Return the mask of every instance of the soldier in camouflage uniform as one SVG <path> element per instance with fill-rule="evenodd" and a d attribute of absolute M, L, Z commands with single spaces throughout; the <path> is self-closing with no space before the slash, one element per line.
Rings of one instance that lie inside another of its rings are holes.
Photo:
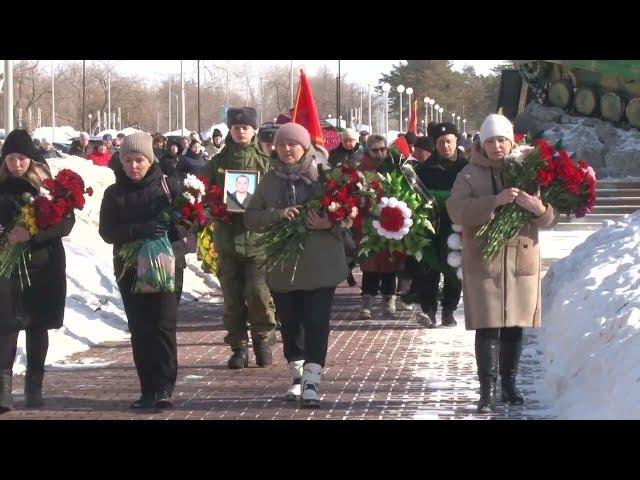
<path fill-rule="evenodd" d="M 250 326 L 252 343 L 258 367 L 272 364 L 270 344 L 275 341 L 275 321 L 273 303 L 265 279 L 265 270 L 259 266 L 264 257 L 264 251 L 254 245 L 259 235 L 246 230 L 243 219 L 244 213 L 231 213 L 231 223 L 227 224 L 216 222 L 214 234 L 214 244 L 218 254 L 218 268 L 217 273 L 223 294 L 224 306 L 223 322 L 228 333 L 224 339 L 234 352 L 227 363 L 230 369 L 240 369 L 248 366 L 248 343 L 247 322 Z M 206 165 L 204 173 L 210 181 L 224 187 L 225 170 L 245 170 L 260 171 L 260 180 L 269 169 L 269 157 L 261 151 L 256 135 L 257 123 L 256 111 L 252 108 L 230 108 L 227 113 L 227 123 L 230 130 L 225 140 L 225 148 Z"/>

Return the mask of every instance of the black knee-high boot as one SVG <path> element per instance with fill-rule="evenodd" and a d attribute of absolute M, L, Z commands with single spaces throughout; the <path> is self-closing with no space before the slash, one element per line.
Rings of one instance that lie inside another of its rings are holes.
<path fill-rule="evenodd" d="M 475 349 L 477 366 L 480 385 L 480 400 L 478 401 L 477 408 L 478 413 L 489 413 L 495 409 L 496 386 L 499 354 L 499 339 L 489 336 L 476 334 Z"/>
<path fill-rule="evenodd" d="M 25 376 L 24 392 L 25 396 L 25 406 L 28 408 L 38 408 L 44 405 L 42 388 L 44 373 L 44 366 L 48 348 L 48 332 L 46 329 L 26 330 L 27 348 L 27 368 Z"/>
<path fill-rule="evenodd" d="M 501 379 L 502 401 L 514 405 L 520 405 L 524 404 L 524 398 L 516 386 L 516 377 L 518 372 L 519 362 L 522 350 L 522 337 L 515 340 L 504 340 L 501 335 L 499 359 L 500 363 L 499 367 Z"/>

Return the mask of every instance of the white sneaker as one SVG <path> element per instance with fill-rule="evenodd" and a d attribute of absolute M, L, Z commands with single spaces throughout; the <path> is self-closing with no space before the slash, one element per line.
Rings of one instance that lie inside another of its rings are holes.
<path fill-rule="evenodd" d="M 289 369 L 292 381 L 292 384 L 287 391 L 285 397 L 286 401 L 297 401 L 301 398 L 302 390 L 302 381 L 304 360 L 298 360 L 300 361 L 289 362 Z"/>
<path fill-rule="evenodd" d="M 319 383 L 320 385 L 322 367 L 318 364 L 308 363 L 304 367 L 302 382 L 302 408 L 319 408 L 320 406 Z"/>

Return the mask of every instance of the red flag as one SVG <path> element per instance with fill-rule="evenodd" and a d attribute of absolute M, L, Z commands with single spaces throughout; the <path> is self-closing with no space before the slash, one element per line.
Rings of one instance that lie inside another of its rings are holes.
<path fill-rule="evenodd" d="M 404 136 L 400 136 L 393 142 L 391 146 L 393 147 L 395 146 L 398 151 L 406 158 L 407 158 L 411 155 L 411 151 L 407 141 L 406 140 Z"/>
<path fill-rule="evenodd" d="M 417 101 L 416 99 L 411 107 L 411 109 L 410 118 L 407 131 L 417 135 Z"/>
<path fill-rule="evenodd" d="M 324 139 L 319 117 L 310 84 L 302 68 L 300 71 L 300 80 L 297 91 L 292 120 L 292 122 L 298 123 L 302 125 L 309 131 L 312 141 L 319 145 L 324 146 Z"/>

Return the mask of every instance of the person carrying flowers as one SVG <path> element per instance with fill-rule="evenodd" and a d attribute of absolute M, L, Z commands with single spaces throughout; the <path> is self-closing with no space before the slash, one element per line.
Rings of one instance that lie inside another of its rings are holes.
<path fill-rule="evenodd" d="M 359 319 L 371 319 L 373 300 L 380 292 L 383 298 L 383 314 L 393 316 L 396 312 L 396 303 L 397 275 L 404 267 L 404 255 L 392 255 L 387 251 L 382 251 L 361 262 L 360 266 L 362 273 L 362 304 Z M 366 152 L 361 156 L 360 171 L 365 172 L 376 172 L 385 173 L 394 169 L 393 163 L 390 158 L 385 137 L 373 134 L 368 137 L 366 143 Z M 357 245 L 362 237 L 362 228 L 354 228 L 354 239 Z"/>
<path fill-rule="evenodd" d="M 300 248 L 295 247 L 295 254 L 280 256 L 277 265 L 267 266 L 266 280 L 274 299 L 282 327 L 283 348 L 293 383 L 285 395 L 288 400 L 302 399 L 302 406 L 308 408 L 320 407 L 319 383 L 326 358 L 330 328 L 330 314 L 336 286 L 346 279 L 348 271 L 342 238 L 345 216 L 345 210 L 329 197 L 328 215 L 322 214 L 308 205 L 323 194 L 323 181 L 319 173 L 309 132 L 300 124 L 288 123 L 280 127 L 274 138 L 277 157 L 271 160 L 272 168 L 261 181 L 245 213 L 245 225 L 251 232 L 283 231 L 282 222 L 293 222 L 302 216 L 306 219 L 302 229 L 307 231 L 302 236 Z M 357 213 L 357 208 L 351 207 L 350 214 Z M 346 194 L 342 205 L 350 201 Z M 267 233 L 262 239 L 271 238 Z M 336 181 L 330 180 L 335 188 Z"/>
<path fill-rule="evenodd" d="M 542 201 L 538 192 L 528 193 L 520 188 L 504 188 L 505 161 L 515 147 L 513 128 L 509 120 L 502 115 L 492 114 L 485 119 L 480 130 L 480 147 L 473 146 L 470 162 L 458 175 L 446 204 L 451 220 L 463 226 L 462 257 L 465 324 L 467 330 L 476 330 L 475 349 L 481 395 L 478 404 L 478 412 L 486 413 L 494 409 L 498 369 L 501 377 L 502 399 L 510 404 L 523 404 L 524 399 L 516 387 L 516 378 L 522 346 L 522 328 L 541 326 L 540 261 L 538 234 L 539 228 L 551 228 L 559 220 L 559 214 L 554 207 Z M 484 225 L 500 214 L 502 207 L 514 203 L 527 213 L 527 221 L 513 238 L 509 239 L 496 255 L 487 260 L 483 253 L 484 243 L 477 235 Z"/>
<path fill-rule="evenodd" d="M 26 264 L 25 278 L 19 281 L 16 273 L 0 279 L 0 413 L 12 409 L 12 367 L 15 359 L 18 335 L 21 329 L 26 329 L 27 369 L 25 379 L 25 403 L 27 407 L 39 407 L 43 405 L 42 388 L 45 360 L 48 349 L 48 329 L 57 329 L 63 326 L 66 292 L 66 264 L 65 253 L 61 239 L 70 233 L 75 222 L 73 209 L 59 218 L 56 224 L 41 230 L 34 228 L 33 219 L 29 218 L 25 225 L 14 223 L 23 208 L 25 193 L 36 198 L 47 179 L 51 179 L 50 169 L 40 162 L 40 157 L 30 136 L 26 131 L 17 129 L 8 135 L 2 149 L 0 160 L 0 248 L 9 248 L 14 245 L 28 244 L 29 248 Z"/>
<path fill-rule="evenodd" d="M 447 213 L 445 203 L 458 174 L 468 163 L 457 146 L 458 131 L 455 125 L 449 122 L 433 125 L 430 131 L 436 151 L 422 164 L 416 168 L 416 173 L 424 185 L 435 198 L 438 206 L 438 226 L 436 232 L 436 239 L 443 266 L 446 265 L 447 250 L 447 240 L 452 232 L 452 224 L 451 219 Z M 442 313 L 441 322 L 442 326 L 452 327 L 456 325 L 454 314 L 460 300 L 461 286 L 455 275 L 447 275 L 443 268 L 428 267 L 421 265 L 426 267 L 417 270 L 412 285 L 412 290 L 418 296 L 423 312 L 421 322 L 428 327 L 436 327 L 436 317 L 440 278 L 444 273 L 444 286 L 442 294 Z"/>
<path fill-rule="evenodd" d="M 176 331 L 177 297 L 174 290 L 181 289 L 181 275 L 185 265 L 183 240 L 185 233 L 182 228 L 162 219 L 162 213 L 169 208 L 173 200 L 182 194 L 183 187 L 175 177 L 164 177 L 160 166 L 155 162 L 151 136 L 143 132 L 126 136 L 119 152 L 122 168 L 115 169 L 116 182 L 105 190 L 100 212 L 99 233 L 105 242 L 114 245 L 114 271 L 122 298 L 129 325 L 134 360 L 141 387 L 141 398 L 132 404 L 130 408 L 170 408 L 177 374 L 177 354 Z M 171 243 L 168 254 L 172 270 L 169 274 L 175 276 L 175 287 L 169 291 L 159 291 L 152 293 L 134 293 L 134 287 L 137 283 L 137 271 L 133 268 L 124 268 L 125 264 L 120 254 L 126 245 L 141 240 L 164 239 L 166 235 Z"/>

